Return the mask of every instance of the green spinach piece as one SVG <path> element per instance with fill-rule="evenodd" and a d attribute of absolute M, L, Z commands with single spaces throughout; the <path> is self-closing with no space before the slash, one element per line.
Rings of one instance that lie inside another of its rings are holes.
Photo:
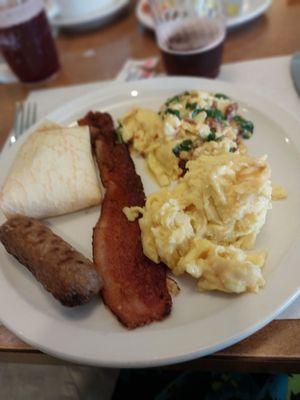
<path fill-rule="evenodd" d="M 213 119 L 217 121 L 217 122 L 221 122 L 226 120 L 226 117 L 220 110 L 212 108 L 213 109 L 196 108 L 192 113 L 192 118 L 194 118 L 201 112 L 206 112 L 207 116 L 208 117 Z"/>
<path fill-rule="evenodd" d="M 165 112 L 165 114 L 170 114 L 174 115 L 179 119 L 181 120 L 180 112 L 179 110 L 175 110 L 170 108 L 167 108 Z"/>
<path fill-rule="evenodd" d="M 203 140 L 207 142 L 214 141 L 218 142 L 222 141 L 222 140 L 224 136 L 221 136 L 217 137 L 215 132 L 211 131 L 208 136 Z"/>
<path fill-rule="evenodd" d="M 165 104 L 167 107 L 171 104 L 175 102 L 179 102 L 180 100 L 179 95 L 177 95 L 173 97 L 168 99 L 165 103 Z"/>
<path fill-rule="evenodd" d="M 218 109 L 213 108 L 211 109 L 203 110 L 207 113 L 207 117 L 209 117 L 217 121 L 217 122 L 221 122 L 225 120 L 226 120 L 226 116 Z"/>
<path fill-rule="evenodd" d="M 208 136 L 206 137 L 205 141 L 209 142 L 211 141 L 215 141 L 216 139 L 216 134 L 214 132 L 210 132 Z"/>
<path fill-rule="evenodd" d="M 214 96 L 217 98 L 222 99 L 226 99 L 230 100 L 230 96 L 229 98 L 227 95 L 220 93 L 216 93 Z"/>
<path fill-rule="evenodd" d="M 184 96 L 187 96 L 191 93 L 187 91 L 186 91 L 182 93 L 181 93 L 170 98 L 165 102 L 165 106 L 167 107 L 173 103 L 178 102 L 180 102 L 180 98 Z"/>
<path fill-rule="evenodd" d="M 244 139 L 248 139 L 252 136 L 254 128 L 254 124 L 250 121 L 245 119 L 242 117 L 238 115 L 237 115 L 232 119 L 238 124 L 240 132 L 241 132 L 242 136 Z"/>
<path fill-rule="evenodd" d="M 192 111 L 196 109 L 197 108 L 197 104 L 196 102 L 192 103 L 187 102 L 186 105 L 186 109 L 192 110 Z"/>
<path fill-rule="evenodd" d="M 175 156 L 178 157 L 179 157 L 181 151 L 189 151 L 192 149 L 193 145 L 193 144 L 192 140 L 188 139 L 186 139 L 174 146 L 174 147 L 172 150 Z"/>
<path fill-rule="evenodd" d="M 201 108 L 195 108 L 193 112 L 192 113 L 191 117 L 194 118 L 200 113 L 203 111 L 207 111 L 205 109 Z"/>

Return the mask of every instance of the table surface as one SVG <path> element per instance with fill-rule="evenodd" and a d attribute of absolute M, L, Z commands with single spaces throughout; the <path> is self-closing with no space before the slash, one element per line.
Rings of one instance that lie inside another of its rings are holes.
<path fill-rule="evenodd" d="M 60 72 L 56 78 L 50 82 L 37 86 L 27 86 L 19 84 L 0 85 L 0 149 L 11 129 L 16 101 L 24 99 L 30 91 L 39 88 L 46 88 L 83 83 L 114 78 L 127 58 L 142 58 L 159 54 L 153 34 L 140 26 L 136 20 L 134 10 L 135 2 L 133 1 L 127 11 L 113 23 L 93 32 L 74 34 L 60 33 L 57 39 L 57 46 L 59 51 L 62 67 Z M 189 363 L 189 367 L 218 370 L 227 369 L 243 371 L 249 370 L 260 371 L 300 371 L 300 320 L 276 320 L 255 334 L 243 341 L 233 346 L 208 357 Z M 300 50 L 300 0 L 274 0 L 269 10 L 260 18 L 229 33 L 226 40 L 223 58 L 224 62 L 231 62 L 282 55 L 287 55 Z M 7 360 L 19 362 L 39 362 L 54 363 L 59 361 L 43 354 L 22 342 L 2 326 L 0 330 L 0 360 Z"/>

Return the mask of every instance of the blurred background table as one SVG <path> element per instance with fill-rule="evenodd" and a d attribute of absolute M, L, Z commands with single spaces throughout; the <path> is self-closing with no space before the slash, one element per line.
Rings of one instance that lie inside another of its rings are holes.
<path fill-rule="evenodd" d="M 4 143 L 12 125 L 16 101 L 24 100 L 30 91 L 41 88 L 60 87 L 66 85 L 78 84 L 102 80 L 113 79 L 128 58 L 144 58 L 159 54 L 153 33 L 146 30 L 140 26 L 135 16 L 135 1 L 132 1 L 130 7 L 114 22 L 95 31 L 75 34 L 60 33 L 56 40 L 62 66 L 61 70 L 56 78 L 45 84 L 38 86 L 27 86 L 17 83 L 5 85 L 0 85 L 0 149 Z M 202 368 L 211 370 L 266 371 L 272 372 L 283 371 L 300 372 L 300 320 L 278 320 L 271 323 L 265 328 L 238 344 L 206 358 L 189 363 L 190 367 Z M 226 41 L 224 53 L 224 63 L 291 54 L 300 50 L 300 0 L 274 0 L 269 10 L 260 18 L 229 33 Z M 23 343 L 1 325 L 0 330 L 0 360 L 6 360 L 20 362 L 41 362 L 54 363 L 59 361 L 45 355 Z"/>

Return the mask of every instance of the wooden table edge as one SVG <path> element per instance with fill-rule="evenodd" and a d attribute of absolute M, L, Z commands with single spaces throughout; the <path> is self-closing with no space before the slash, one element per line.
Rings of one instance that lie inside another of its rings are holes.
<path fill-rule="evenodd" d="M 237 357 L 233 357 L 229 355 L 220 355 L 216 354 L 206 357 L 200 358 L 182 363 L 164 366 L 163 369 L 179 371 L 226 372 L 255 373 L 300 373 L 300 362 L 298 357 L 294 358 L 288 357 L 265 357 L 255 356 L 249 357 L 245 356 Z M 5 363 L 30 364 L 54 365 L 71 366 L 83 366 L 80 364 L 74 363 L 67 360 L 57 358 L 39 351 L 31 349 L 12 351 L 8 350 L 0 351 L 0 362 Z"/>
<path fill-rule="evenodd" d="M 164 367 L 179 370 L 193 370 L 212 371 L 266 372 L 300 372 L 300 342 L 298 332 L 300 332 L 300 320 L 294 319 L 292 320 L 275 320 L 257 332 L 242 341 L 211 355 L 182 363 L 172 365 Z M 68 361 L 59 359 L 33 348 L 19 339 L 2 325 L 0 328 L 0 362 L 36 363 L 43 364 L 77 365 Z"/>

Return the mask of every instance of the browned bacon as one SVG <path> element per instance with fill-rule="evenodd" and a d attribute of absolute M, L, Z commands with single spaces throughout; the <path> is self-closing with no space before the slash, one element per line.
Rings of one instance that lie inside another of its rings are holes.
<path fill-rule="evenodd" d="M 100 172 L 101 179 L 106 191 L 102 205 L 102 210 L 100 218 L 94 229 L 93 240 L 93 252 L 94 262 L 98 269 L 103 281 L 102 297 L 105 303 L 123 324 L 129 328 L 135 328 L 156 320 L 163 320 L 171 311 L 172 301 L 166 285 L 166 267 L 162 264 L 157 265 L 147 258 L 143 253 L 141 241 L 141 234 L 138 222 L 129 222 L 122 210 L 125 206 L 144 206 L 145 196 L 141 180 L 135 169 L 126 144 L 115 143 L 115 134 L 112 120 L 109 114 L 89 112 L 78 124 L 86 124 L 90 126 L 93 146 Z"/>

